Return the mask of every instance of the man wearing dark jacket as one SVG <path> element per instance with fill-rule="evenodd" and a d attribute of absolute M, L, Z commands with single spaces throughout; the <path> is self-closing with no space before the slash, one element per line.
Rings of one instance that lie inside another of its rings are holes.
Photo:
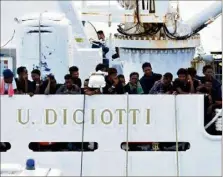
<path fill-rule="evenodd" d="M 202 84 L 203 84 L 207 81 L 211 80 L 213 89 L 217 92 L 218 97 L 221 97 L 222 95 L 222 85 L 218 80 L 214 78 L 214 74 L 213 67 L 210 65 L 205 65 L 203 68 L 203 72 L 204 76 L 199 78 Z"/>
<path fill-rule="evenodd" d="M 82 85 L 81 79 L 79 77 L 79 71 L 78 67 L 74 66 L 73 66 L 69 68 L 70 75 L 72 76 L 73 83 L 79 87 L 80 89 Z"/>
<path fill-rule="evenodd" d="M 103 89 L 103 94 L 124 94 L 124 88 L 122 84 L 119 80 L 117 74 L 117 70 L 114 68 L 109 68 L 108 71 L 108 75 L 109 76 L 105 77 L 106 85 Z"/>
<path fill-rule="evenodd" d="M 129 94 L 143 94 L 143 90 L 139 81 L 139 74 L 136 72 L 132 72 L 130 75 L 130 79 L 129 83 L 125 86 L 125 92 L 127 92 Z"/>
<path fill-rule="evenodd" d="M 140 79 L 140 83 L 143 89 L 144 93 L 145 94 L 149 94 L 149 92 L 153 86 L 155 82 L 161 79 L 162 77 L 162 75 L 157 73 L 153 73 L 152 70 L 151 64 L 147 62 L 143 64 L 142 67 L 144 74 L 144 76 Z"/>

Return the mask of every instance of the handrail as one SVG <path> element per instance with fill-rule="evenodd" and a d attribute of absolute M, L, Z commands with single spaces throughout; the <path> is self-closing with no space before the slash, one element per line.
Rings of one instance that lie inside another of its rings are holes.
<path fill-rule="evenodd" d="M 102 10 L 86 9 L 88 10 L 83 9 L 81 13 L 82 19 L 83 21 L 100 22 L 104 22 L 109 23 L 107 22 L 114 23 L 124 23 L 131 22 L 131 23 L 135 22 L 135 15 L 133 10 L 123 10 L 109 11 L 104 9 Z M 150 22 L 163 23 L 165 22 L 165 16 L 157 16 L 153 14 L 149 14 L 148 10 L 141 10 L 140 14 L 139 14 L 141 21 L 142 22 L 146 23 Z"/>
<path fill-rule="evenodd" d="M 216 123 L 216 121 L 222 114 L 222 109 L 219 109 L 219 110 L 212 120 L 205 126 L 205 129 L 208 129 L 215 121 Z"/>
<path fill-rule="evenodd" d="M 222 131 L 222 117 L 220 117 L 220 119 L 219 117 L 215 123 L 216 131 Z"/>

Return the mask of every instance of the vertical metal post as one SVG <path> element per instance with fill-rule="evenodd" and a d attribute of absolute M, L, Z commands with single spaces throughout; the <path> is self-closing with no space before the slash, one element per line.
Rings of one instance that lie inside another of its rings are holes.
<path fill-rule="evenodd" d="M 85 121 L 86 107 L 86 96 L 84 93 L 83 108 L 83 118 L 82 131 L 82 135 L 81 150 L 81 157 L 80 172 L 80 177 L 84 176 L 83 175 L 83 167 L 84 153 L 84 140 L 85 126 Z"/>
<path fill-rule="evenodd" d="M 126 136 L 126 176 L 128 176 L 128 167 L 129 159 L 128 154 L 129 156 L 128 152 L 129 148 L 129 95 L 130 94 L 126 93 L 127 99 L 127 125 L 126 129 L 127 127 Z"/>
<path fill-rule="evenodd" d="M 41 47 L 41 23 L 42 17 L 42 13 L 40 13 L 39 20 L 39 67 L 41 71 L 42 66 L 41 62 L 42 64 L 41 59 L 42 54 Z"/>
<path fill-rule="evenodd" d="M 177 97 L 178 96 L 174 95 L 174 100 L 175 116 L 175 130 L 176 146 L 176 164 L 177 162 L 176 167 L 176 173 L 177 177 L 181 176 L 180 175 L 179 168 L 179 148 L 178 133 L 178 112 L 177 101 Z"/>

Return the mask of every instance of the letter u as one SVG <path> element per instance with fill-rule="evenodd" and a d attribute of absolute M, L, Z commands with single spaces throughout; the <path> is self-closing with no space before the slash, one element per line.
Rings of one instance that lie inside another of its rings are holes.
<path fill-rule="evenodd" d="M 28 123 L 29 121 L 30 116 L 29 114 L 29 110 L 28 108 L 25 118 L 26 116 L 26 121 L 24 120 L 22 120 L 22 109 L 18 109 L 17 112 L 17 114 L 18 122 L 24 125 Z"/>

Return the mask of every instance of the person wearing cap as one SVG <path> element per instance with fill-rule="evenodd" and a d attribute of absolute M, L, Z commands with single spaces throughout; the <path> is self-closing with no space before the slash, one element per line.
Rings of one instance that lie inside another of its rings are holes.
<path fill-rule="evenodd" d="M 9 94 L 7 95 L 12 96 L 13 96 L 13 94 L 17 92 L 17 88 L 16 83 L 15 81 L 13 72 L 9 69 L 5 69 L 3 72 L 3 77 L 1 77 L 0 87 L 0 91 L 1 95 Z"/>

